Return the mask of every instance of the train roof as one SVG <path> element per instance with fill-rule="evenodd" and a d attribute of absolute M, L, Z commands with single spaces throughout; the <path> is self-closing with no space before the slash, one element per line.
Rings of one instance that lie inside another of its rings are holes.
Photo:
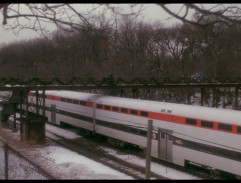
<path fill-rule="evenodd" d="M 155 101 L 136 99 L 118 97 L 106 96 L 103 95 L 71 91 L 64 91 L 46 91 L 46 94 L 58 96 L 63 97 L 67 97 L 75 99 L 96 99 L 97 103 L 101 103 L 113 106 L 125 107 L 135 109 L 154 112 L 170 114 L 170 115 L 183 116 L 196 119 L 200 119 L 210 121 L 217 121 L 221 122 L 234 124 L 241 125 L 241 111 L 234 110 L 228 109 L 223 109 L 210 107 L 198 106 L 183 104 L 172 103 Z"/>
<path fill-rule="evenodd" d="M 61 90 L 53 91 L 49 90 L 44 93 L 47 95 L 52 95 L 60 97 L 63 97 L 75 99 L 90 99 L 95 96 L 99 96 L 99 94 L 86 93 L 82 92 L 71 91 Z"/>
<path fill-rule="evenodd" d="M 183 116 L 196 119 L 200 119 L 210 121 L 216 121 L 233 124 L 241 125 L 241 111 L 226 109 L 215 108 L 211 107 L 197 106 L 185 104 L 182 104 L 163 102 L 146 100 L 134 99 L 115 97 L 108 96 L 98 97 L 98 101 L 102 100 L 102 102 L 107 104 L 110 105 L 114 105 L 136 109 L 155 112 L 162 113 L 179 116 Z"/>

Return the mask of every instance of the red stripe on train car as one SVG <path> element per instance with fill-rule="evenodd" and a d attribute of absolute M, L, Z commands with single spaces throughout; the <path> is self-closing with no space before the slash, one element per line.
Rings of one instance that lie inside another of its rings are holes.
<path fill-rule="evenodd" d="M 171 122 L 181 124 L 185 124 L 185 119 L 186 119 L 185 117 L 170 115 L 171 114 L 166 114 L 153 112 L 149 112 L 149 116 L 150 118 L 158 120 Z"/>
<path fill-rule="evenodd" d="M 86 106 L 89 107 L 93 107 L 94 106 L 93 102 L 86 102 Z"/>
<path fill-rule="evenodd" d="M 46 96 L 47 99 L 51 99 L 51 96 L 50 95 L 46 95 Z"/>
<path fill-rule="evenodd" d="M 54 100 L 61 101 L 61 97 L 55 96 L 54 95 Z"/>

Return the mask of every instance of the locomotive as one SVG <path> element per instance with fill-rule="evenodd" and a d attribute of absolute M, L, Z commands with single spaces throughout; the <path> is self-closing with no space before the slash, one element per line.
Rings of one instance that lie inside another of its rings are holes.
<path fill-rule="evenodd" d="M 79 128 L 87 130 L 93 133 L 106 136 L 124 143 L 129 143 L 146 149 L 148 120 L 153 120 L 152 135 L 151 156 L 157 158 L 182 166 L 192 163 L 215 170 L 217 172 L 227 172 L 239 178 L 241 177 L 241 112 L 236 110 L 211 108 L 211 107 L 196 106 L 163 102 L 107 96 L 97 94 L 69 91 L 45 91 L 45 115 L 48 121 L 56 125 L 67 124 Z M 35 93 L 30 91 L 29 97 L 34 97 Z"/>

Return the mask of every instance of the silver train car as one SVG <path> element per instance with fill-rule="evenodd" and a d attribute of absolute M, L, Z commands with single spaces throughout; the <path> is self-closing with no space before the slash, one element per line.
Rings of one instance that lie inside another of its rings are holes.
<path fill-rule="evenodd" d="M 69 91 L 45 91 L 45 114 L 49 122 L 58 125 L 64 124 L 69 124 L 76 127 L 88 130 L 94 133 L 103 135 L 124 142 L 136 145 L 145 148 L 147 140 L 147 128 L 149 119 L 153 120 L 151 155 L 156 158 L 160 158 L 169 162 L 183 166 L 187 163 L 192 163 L 212 169 L 218 172 L 221 171 L 230 173 L 237 176 L 237 178 L 241 178 L 241 112 L 233 110 L 212 108 L 208 107 L 186 105 L 137 99 L 132 99 Z M 34 97 L 34 92 L 30 92 L 29 97 Z"/>

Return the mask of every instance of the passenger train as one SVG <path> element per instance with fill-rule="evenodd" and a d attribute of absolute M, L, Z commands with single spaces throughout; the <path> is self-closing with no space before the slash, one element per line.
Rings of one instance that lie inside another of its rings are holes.
<path fill-rule="evenodd" d="M 188 163 L 194 163 L 214 170 L 217 172 L 227 172 L 241 178 L 241 112 L 234 110 L 205 107 L 154 101 L 135 99 L 106 96 L 81 92 L 65 91 L 45 91 L 45 115 L 49 122 L 58 125 L 67 124 L 118 140 L 145 148 L 147 141 L 147 132 L 148 120 L 153 120 L 151 154 L 154 157 L 179 165 L 184 166 Z M 29 99 L 35 97 L 35 92 L 30 92 Z"/>

